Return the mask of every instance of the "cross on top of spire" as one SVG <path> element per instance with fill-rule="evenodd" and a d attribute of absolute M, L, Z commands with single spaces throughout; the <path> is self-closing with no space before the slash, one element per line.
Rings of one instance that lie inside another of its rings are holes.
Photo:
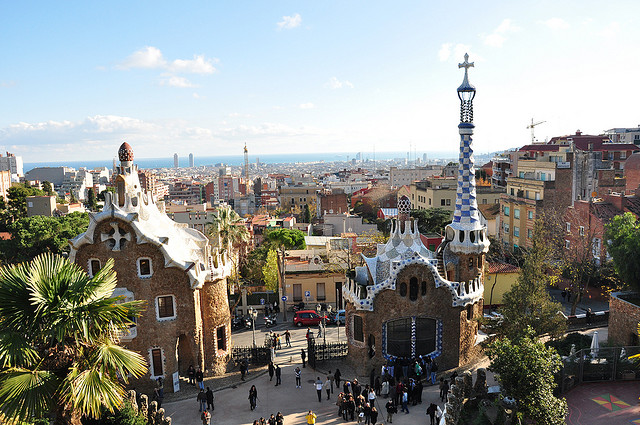
<path fill-rule="evenodd" d="M 468 53 L 465 53 L 464 58 L 464 62 L 459 64 L 458 63 L 459 68 L 465 68 L 465 74 L 466 74 L 469 67 L 474 67 L 474 62 L 470 62 L 469 64 L 468 60 L 469 56 Z"/>
<path fill-rule="evenodd" d="M 474 67 L 474 62 L 468 62 L 469 55 L 465 52 L 464 58 L 464 62 L 458 64 L 458 68 L 465 68 L 465 72 L 464 77 L 462 84 L 458 87 L 457 92 L 475 92 L 475 87 L 469 83 L 468 76 L 468 70 L 470 67 Z"/>

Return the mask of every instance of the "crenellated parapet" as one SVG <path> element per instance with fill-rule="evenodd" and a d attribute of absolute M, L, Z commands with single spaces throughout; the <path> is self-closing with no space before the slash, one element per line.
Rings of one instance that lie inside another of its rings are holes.
<path fill-rule="evenodd" d="M 467 282 L 456 282 L 450 281 L 441 276 L 437 269 L 438 259 L 426 258 L 415 252 L 410 256 L 406 256 L 405 258 L 392 261 L 390 274 L 388 278 L 381 282 L 370 285 L 362 285 L 356 282 L 346 282 L 343 286 L 343 297 L 354 305 L 357 310 L 362 310 L 373 311 L 374 302 L 376 295 L 385 290 L 396 290 L 396 279 L 401 270 L 410 265 L 422 265 L 428 267 L 433 274 L 436 288 L 442 287 L 446 289 L 451 293 L 452 299 L 452 307 L 464 307 L 476 303 L 483 297 L 484 289 L 482 275 L 480 274 L 474 279 Z"/>

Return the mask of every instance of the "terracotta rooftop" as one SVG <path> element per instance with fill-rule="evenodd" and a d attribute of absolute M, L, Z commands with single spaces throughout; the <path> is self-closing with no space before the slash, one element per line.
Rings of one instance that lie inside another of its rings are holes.
<path fill-rule="evenodd" d="M 495 274 L 496 273 L 520 273 L 520 267 L 516 266 L 510 264 L 498 262 L 488 262 L 488 267 L 489 273 Z"/>

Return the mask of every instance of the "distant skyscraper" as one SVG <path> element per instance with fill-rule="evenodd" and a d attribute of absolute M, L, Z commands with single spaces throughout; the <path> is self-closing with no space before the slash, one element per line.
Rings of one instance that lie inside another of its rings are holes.
<path fill-rule="evenodd" d="M 190 153 L 189 156 L 189 167 L 192 168 L 194 167 L 194 158 L 193 153 Z"/>
<path fill-rule="evenodd" d="M 174 153 L 174 168 L 179 168 L 179 158 L 177 153 Z"/>
<path fill-rule="evenodd" d="M 425 152 L 423 155 L 423 160 L 422 158 L 423 162 L 425 162 L 426 164 L 427 160 L 427 155 Z"/>

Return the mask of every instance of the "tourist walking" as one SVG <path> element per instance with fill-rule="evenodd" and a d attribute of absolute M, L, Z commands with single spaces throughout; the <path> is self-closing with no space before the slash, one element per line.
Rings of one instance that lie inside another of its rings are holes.
<path fill-rule="evenodd" d="M 285 336 L 285 342 L 287 347 L 291 347 L 291 336 L 289 330 L 286 330 L 284 334 Z"/>
<path fill-rule="evenodd" d="M 247 373 L 248 365 L 247 360 L 245 359 L 243 359 L 240 364 L 241 380 L 244 381 L 245 379 L 245 374 Z"/>
<path fill-rule="evenodd" d="M 296 389 L 297 388 L 302 388 L 301 383 L 301 369 L 298 367 L 296 367 L 295 372 Z"/>
<path fill-rule="evenodd" d="M 203 389 L 200 389 L 200 390 L 197 396 L 197 400 L 199 404 L 199 411 L 202 412 L 207 410 L 206 407 L 206 395 Z"/>
<path fill-rule="evenodd" d="M 324 390 L 326 391 L 327 396 L 327 400 L 330 400 L 331 386 L 331 382 L 329 376 L 327 376 L 326 380 L 323 385 Z"/>
<path fill-rule="evenodd" d="M 323 383 L 320 378 L 321 377 L 317 377 L 317 379 L 315 383 L 316 391 L 317 391 L 318 401 L 321 402 L 322 395 Z"/>
<path fill-rule="evenodd" d="M 446 402 L 448 398 L 449 387 L 449 383 L 448 380 L 444 380 L 441 384 L 440 393 L 440 397 L 442 402 Z"/>
<path fill-rule="evenodd" d="M 195 374 L 196 372 L 194 367 L 192 366 L 194 365 L 189 365 L 187 372 L 189 381 L 189 385 L 190 384 L 195 386 Z"/>
<path fill-rule="evenodd" d="M 437 363 L 435 358 L 433 358 L 431 364 L 431 381 L 432 385 L 435 385 L 436 381 L 436 378 L 438 370 L 438 363 Z"/>
<path fill-rule="evenodd" d="M 202 424 L 205 425 L 210 425 L 210 421 L 211 417 L 210 413 L 206 410 L 202 412 L 201 416 Z"/>
<path fill-rule="evenodd" d="M 256 408 L 258 395 L 255 385 L 252 385 L 249 392 L 249 396 L 248 398 L 250 402 L 250 407 L 252 411 Z"/>
<path fill-rule="evenodd" d="M 432 403 L 431 403 L 429 407 L 427 409 L 426 413 L 430 418 L 430 425 L 436 425 L 435 419 L 437 410 L 437 408 L 436 404 Z"/>
<path fill-rule="evenodd" d="M 276 415 L 276 425 L 283 425 L 284 423 L 284 418 L 281 412 L 278 412 Z"/>
<path fill-rule="evenodd" d="M 408 399 L 408 394 L 406 390 L 407 389 L 404 389 L 402 395 L 402 406 L 401 411 L 403 411 L 406 413 L 404 414 L 409 414 L 408 405 L 407 407 Z"/>
<path fill-rule="evenodd" d="M 273 361 L 270 361 L 268 365 L 268 372 L 270 377 L 270 381 L 272 381 L 274 375 L 275 369 Z"/>
<path fill-rule="evenodd" d="M 336 388 L 339 388 L 341 380 L 341 374 L 339 369 L 336 369 L 334 376 Z"/>
<path fill-rule="evenodd" d="M 331 387 L 331 394 L 333 394 L 334 390 L 334 379 L 335 379 L 331 371 L 329 371 L 328 376 L 329 381 L 330 379 Z"/>
<path fill-rule="evenodd" d="M 281 369 L 278 364 L 277 366 L 276 364 L 275 370 L 276 382 L 275 386 L 277 386 L 281 384 Z"/>
<path fill-rule="evenodd" d="M 301 349 L 301 357 L 303 365 L 303 368 L 307 367 L 306 366 L 305 362 L 306 358 L 306 354 L 304 349 Z"/>
<path fill-rule="evenodd" d="M 385 407 L 387 412 L 387 422 L 392 423 L 393 414 L 397 413 L 397 408 L 395 404 L 393 399 L 391 399 L 386 403 Z"/>
<path fill-rule="evenodd" d="M 378 417 L 378 412 L 374 405 L 371 408 L 370 419 L 371 417 L 371 423 L 372 425 L 376 425 Z"/>
<path fill-rule="evenodd" d="M 198 368 L 195 375 L 196 381 L 198 385 L 198 387 L 202 390 L 204 390 L 204 385 L 203 380 L 204 378 L 202 370 L 199 368 Z"/>
<path fill-rule="evenodd" d="M 206 396 L 207 406 L 207 410 L 211 409 L 213 412 L 214 408 L 214 403 L 213 405 L 214 399 L 214 395 L 210 388 L 208 387 L 207 386 Z"/>

